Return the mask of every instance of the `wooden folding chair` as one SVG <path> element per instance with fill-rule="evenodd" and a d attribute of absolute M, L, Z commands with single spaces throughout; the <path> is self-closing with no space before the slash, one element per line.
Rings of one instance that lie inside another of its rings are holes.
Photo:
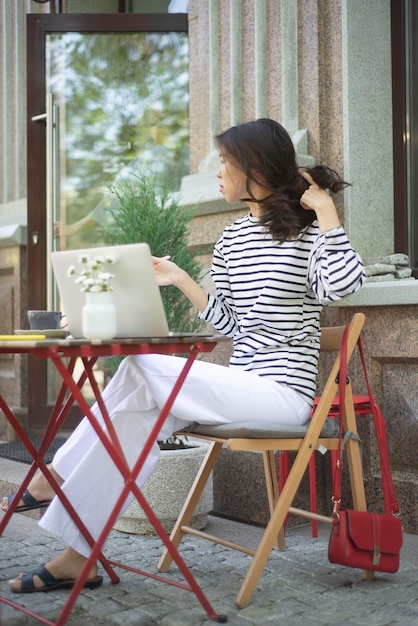
<path fill-rule="evenodd" d="M 319 446 L 335 450 L 338 445 L 338 435 L 335 420 L 326 420 L 338 390 L 338 379 L 340 359 L 339 350 L 345 326 L 322 328 L 321 351 L 336 352 L 336 358 L 312 419 L 305 427 L 294 428 L 248 423 L 214 426 L 197 425 L 189 435 L 212 442 L 188 496 L 171 535 L 174 546 L 178 546 L 184 534 L 191 534 L 252 555 L 253 559 L 236 598 L 236 604 L 242 608 L 248 605 L 274 544 L 284 548 L 283 525 L 289 512 L 309 518 L 331 523 L 332 518 L 292 507 L 292 504 L 313 453 Z M 233 451 L 261 451 L 263 455 L 268 497 L 270 506 L 270 519 L 256 550 L 223 539 L 192 528 L 188 525 L 201 494 L 223 445 Z M 350 437 L 346 445 L 351 488 L 354 509 L 367 511 L 363 480 L 359 444 L 355 437 Z M 284 486 L 279 494 L 274 452 L 285 450 L 296 451 L 296 455 Z M 365 321 L 364 313 L 356 313 L 349 324 L 347 351 L 347 362 L 349 362 Z M 345 431 L 357 435 L 351 385 L 348 381 L 345 396 Z M 173 559 L 165 549 L 157 568 L 162 572 L 167 572 Z M 363 572 L 363 578 L 373 578 L 373 572 Z M 330 424 L 332 429 L 331 434 L 328 429 Z"/>

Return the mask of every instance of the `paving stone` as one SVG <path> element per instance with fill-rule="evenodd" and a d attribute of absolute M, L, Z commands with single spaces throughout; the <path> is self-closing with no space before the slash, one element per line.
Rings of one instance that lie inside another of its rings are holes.
<path fill-rule="evenodd" d="M 286 551 L 271 554 L 249 605 L 241 610 L 235 606 L 235 599 L 252 558 L 194 537 L 186 537 L 181 546 L 181 554 L 215 612 L 228 615 L 228 626 L 258 626 L 262 624 L 293 626 L 368 626 L 418 626 L 418 536 L 406 535 L 398 574 L 377 574 L 375 581 L 361 581 L 361 572 L 329 563 L 327 556 L 329 527 L 322 528 L 318 539 L 311 539 L 310 526 L 288 530 Z M 67 621 L 66 626 L 203 626 L 214 623 L 193 593 L 118 568 L 120 584 L 111 584 L 105 573 L 103 585 L 99 589 L 82 591 Z M 61 551 L 62 543 L 38 528 L 36 520 L 15 514 L 0 542 L 0 595 L 17 602 L 50 619 L 56 619 L 61 612 L 68 590 L 17 596 L 8 590 L 7 580 L 22 571 L 29 571 Z M 157 575 L 156 567 L 163 548 L 160 538 L 127 535 L 113 530 L 104 550 L 110 558 L 131 564 Z M 34 626 L 40 623 L 0 602 L 0 626 Z M 233 541 L 246 535 L 251 540 L 261 535 L 261 529 L 210 518 L 209 524 L 227 527 Z M 162 576 L 184 583 L 181 573 L 174 563 L 168 573 Z"/>

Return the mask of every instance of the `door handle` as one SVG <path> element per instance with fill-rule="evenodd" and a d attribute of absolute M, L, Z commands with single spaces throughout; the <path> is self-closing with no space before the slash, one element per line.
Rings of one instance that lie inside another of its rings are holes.
<path fill-rule="evenodd" d="M 47 119 L 47 113 L 43 113 L 32 117 L 31 120 L 31 121 L 35 122 L 36 121 L 42 121 Z"/>

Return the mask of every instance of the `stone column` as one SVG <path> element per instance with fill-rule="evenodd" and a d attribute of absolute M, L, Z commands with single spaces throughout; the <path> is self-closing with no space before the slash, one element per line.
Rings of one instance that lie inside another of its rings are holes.
<path fill-rule="evenodd" d="M 271 117 L 281 122 L 293 137 L 301 165 L 311 164 L 314 159 L 307 159 L 308 150 L 306 130 L 299 128 L 299 108 L 298 4 L 293 0 L 254 0 L 243 2 L 232 0 L 189 0 L 190 61 L 190 120 L 191 142 L 191 174 L 195 174 L 213 148 L 213 136 L 230 126 L 261 117 Z"/>

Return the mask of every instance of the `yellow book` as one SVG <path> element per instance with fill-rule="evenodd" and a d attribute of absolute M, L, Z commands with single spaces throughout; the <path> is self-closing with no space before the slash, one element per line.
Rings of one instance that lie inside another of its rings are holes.
<path fill-rule="evenodd" d="M 33 334 L 21 335 L 15 334 L 17 335 L 0 335 L 0 341 L 23 341 L 21 340 L 30 341 L 46 340 L 46 335 L 42 334 Z"/>

